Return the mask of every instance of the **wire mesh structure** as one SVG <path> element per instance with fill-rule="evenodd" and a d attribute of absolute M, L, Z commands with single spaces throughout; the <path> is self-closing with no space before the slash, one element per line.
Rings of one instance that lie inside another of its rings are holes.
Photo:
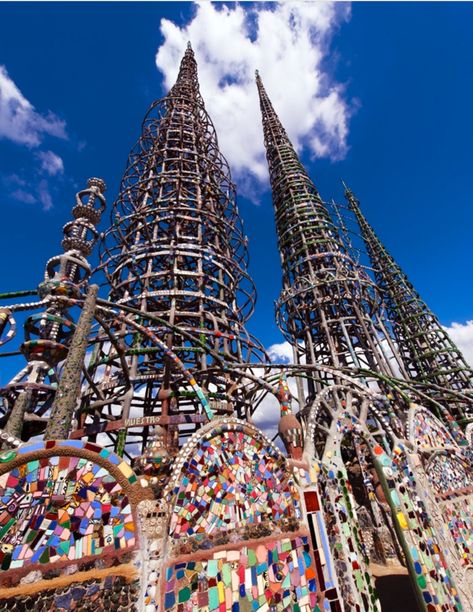
<path fill-rule="evenodd" d="M 383 293 L 383 297 L 398 349 L 406 366 L 408 375 L 411 379 L 425 384 L 426 392 L 435 399 L 447 405 L 454 416 L 459 420 L 473 415 L 473 372 L 457 347 L 410 282 L 406 275 L 388 252 L 362 213 L 359 202 L 351 190 L 345 186 L 345 197 L 356 217 L 375 272 L 376 281 Z M 470 394 L 470 399 L 457 395 L 456 399 L 451 395 L 451 391 Z"/>
<path fill-rule="evenodd" d="M 316 188 L 303 167 L 266 93 L 261 78 L 257 72 L 256 80 L 259 94 L 270 179 L 273 194 L 279 249 L 281 254 L 283 271 L 283 289 L 276 306 L 279 327 L 289 342 L 295 347 L 298 360 L 311 364 L 325 365 L 340 369 L 357 368 L 372 370 L 386 376 L 393 376 L 401 364 L 379 317 L 379 296 L 375 284 L 361 267 L 357 267 L 345 249 L 337 227 L 333 222 Z M 320 383 L 309 382 L 309 396 L 321 388 Z M 337 381 L 337 377 L 326 373 L 325 380 Z M 397 359 L 397 366 L 392 362 Z"/>
<path fill-rule="evenodd" d="M 87 260 L 99 237 L 96 227 L 105 208 L 105 184 L 101 179 L 91 178 L 88 182 L 87 188 L 77 193 L 75 205 L 72 210 L 74 219 L 63 227 L 64 237 L 61 244 L 65 252 L 47 260 L 43 282 L 38 286 L 37 294 L 42 298 L 40 302 L 14 304 L 0 310 L 0 333 L 5 341 L 11 339 L 14 333 L 13 313 L 46 307 L 43 312 L 28 315 L 24 324 L 25 341 L 20 345 L 20 350 L 28 362 L 9 383 L 0 390 L 4 403 L 5 414 L 2 420 L 5 432 L 17 437 L 26 439 L 43 431 L 48 420 L 47 414 L 55 397 L 58 381 L 58 371 L 68 352 L 75 327 L 74 321 L 69 312 L 70 306 L 68 299 L 80 298 L 89 281 L 91 268 Z M 12 298 L 20 296 L 21 292 L 10 294 Z"/>
<path fill-rule="evenodd" d="M 226 367 L 234 363 L 256 362 L 265 356 L 262 347 L 246 330 L 244 324 L 253 311 L 255 296 L 254 285 L 247 271 L 248 253 L 228 164 L 219 150 L 216 133 L 199 91 L 196 60 L 189 44 L 182 61 L 176 83 L 166 97 L 153 103 L 144 119 L 141 136 L 130 154 L 118 197 L 112 208 L 112 224 L 106 233 L 101 253 L 101 267 L 106 277 L 109 290 L 109 313 L 104 309 L 89 368 L 91 383 L 83 399 L 75 436 L 107 434 L 108 439 L 100 442 L 135 456 L 144 448 L 150 427 L 161 427 L 168 447 L 175 447 L 213 415 L 237 414 L 241 418 L 252 411 L 252 391 L 239 384 L 239 376 L 232 376 Z"/>

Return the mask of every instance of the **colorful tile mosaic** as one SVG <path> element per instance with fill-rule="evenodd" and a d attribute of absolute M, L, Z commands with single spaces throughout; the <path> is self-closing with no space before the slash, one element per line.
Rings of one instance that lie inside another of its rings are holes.
<path fill-rule="evenodd" d="M 75 610 L 82 612 L 100 611 L 107 610 L 112 611 L 119 610 L 133 612 L 138 608 L 135 604 L 139 591 L 139 581 L 128 582 L 123 576 L 108 576 L 104 579 L 75 583 L 63 588 L 46 589 L 38 593 L 8 598 L 0 600 L 0 612 L 24 612 L 28 610 L 36 612 L 68 612 Z"/>
<path fill-rule="evenodd" d="M 459 448 L 457 452 L 445 450 L 441 448 L 439 453 L 434 453 L 425 463 L 426 479 L 430 487 L 427 495 L 433 503 L 438 505 L 439 513 L 434 510 L 434 516 L 437 520 L 437 528 L 443 531 L 445 525 L 456 550 L 456 556 L 452 556 L 452 550 L 447 549 L 451 568 L 458 585 L 468 588 L 472 581 L 462 573 L 460 568 L 471 568 L 473 564 L 473 479 L 470 459 Z M 471 585 L 468 591 L 462 590 L 462 601 L 471 599 Z"/>
<path fill-rule="evenodd" d="M 460 575 L 455 564 L 454 543 L 465 561 L 469 565 L 470 533 L 467 508 L 457 509 L 455 504 L 448 504 L 450 516 L 444 511 L 443 518 L 435 501 L 427 498 L 436 492 L 441 497 L 440 489 L 447 490 L 442 499 L 455 497 L 455 481 L 468 492 L 468 459 L 446 427 L 425 409 L 415 406 L 410 414 L 409 437 L 413 443 L 419 437 L 417 447 L 422 454 L 413 453 L 393 435 L 394 448 L 386 449 L 379 445 L 356 418 L 344 419 L 343 434 L 360 435 L 371 450 L 375 469 L 396 525 L 400 544 L 404 552 L 423 609 L 429 612 L 465 609 L 460 601 L 460 588 L 463 603 L 469 601 L 467 579 Z M 336 440 L 332 448 L 324 453 L 323 467 L 319 481 L 330 543 L 343 600 L 352 609 L 367 610 L 379 607 L 363 578 L 369 574 L 360 571 L 364 547 L 358 529 L 359 521 L 351 503 L 350 489 L 341 457 L 340 440 Z M 456 542 L 450 540 L 444 530 L 445 524 L 456 531 Z M 428 478 L 422 467 L 423 460 L 427 462 Z M 363 601 L 361 608 L 357 600 L 357 590 Z M 351 568 L 346 561 L 352 561 Z"/>
<path fill-rule="evenodd" d="M 374 446 L 374 453 L 388 492 L 390 505 L 402 536 L 405 552 L 413 571 L 413 575 L 425 607 L 428 612 L 444 610 L 462 610 L 460 600 L 445 558 L 445 554 L 434 530 L 425 505 L 417 494 L 417 483 L 405 449 L 399 445 L 394 451 L 391 459 L 380 446 Z"/>
<path fill-rule="evenodd" d="M 416 405 L 412 410 L 410 421 L 409 439 L 418 447 L 423 448 L 434 448 L 457 447 L 457 443 L 447 427 L 426 409 Z"/>
<path fill-rule="evenodd" d="M 129 502 L 123 488 L 105 468 L 89 460 L 75 456 L 53 456 L 33 459 L 0 476 L 0 565 L 3 570 L 23 567 L 28 564 L 73 561 L 92 555 L 98 555 L 109 550 L 125 549 L 135 544 L 135 527 Z"/>
<path fill-rule="evenodd" d="M 453 503 L 447 503 L 442 506 L 442 516 L 451 534 L 457 548 L 462 565 L 472 567 L 473 565 L 473 501 L 471 496 L 458 499 Z"/>
<path fill-rule="evenodd" d="M 473 475 L 470 463 L 459 454 L 448 453 L 434 456 L 428 463 L 427 473 L 430 481 L 435 492 L 442 498 L 454 495 L 459 494 L 461 489 L 463 493 L 473 491 Z"/>
<path fill-rule="evenodd" d="M 205 611 L 212 612 L 280 612 L 288 610 L 297 610 L 301 612 L 311 612 L 326 609 L 323 604 L 318 603 L 316 578 L 313 561 L 307 537 L 296 537 L 292 539 L 285 538 L 278 541 L 265 542 L 253 547 L 245 546 L 238 550 L 227 550 L 216 552 L 207 560 L 189 560 L 167 568 L 163 611 L 193 612 Z"/>
<path fill-rule="evenodd" d="M 473 561 L 473 481 L 471 459 L 471 450 L 466 447 L 462 434 L 455 433 L 454 440 L 446 427 L 437 419 L 424 409 L 417 407 L 415 413 L 410 417 L 411 425 L 410 436 L 415 435 L 418 448 L 422 451 L 420 462 L 425 471 L 416 472 L 416 478 L 421 479 L 422 499 L 430 513 L 429 517 L 438 535 L 446 535 L 447 529 L 449 537 L 442 539 L 443 548 L 440 552 L 445 556 L 445 565 L 449 567 L 455 584 L 452 590 L 461 594 L 462 605 L 467 609 L 473 595 L 471 578 L 464 571 L 470 571 Z M 449 572 L 445 569 L 445 575 L 449 577 Z"/>
<path fill-rule="evenodd" d="M 65 447 L 73 449 L 80 449 L 96 453 L 102 458 L 108 460 L 119 469 L 131 485 L 137 482 L 137 478 L 130 466 L 124 459 L 111 451 L 96 444 L 85 441 L 68 439 L 70 440 L 60 440 L 56 441 L 52 440 L 45 442 L 38 442 L 24 445 L 14 451 L 18 456 L 33 452 L 37 452 L 46 449 L 51 449 L 55 447 Z M 9 457 L 8 462 L 13 458 Z M 1 455 L 0 458 L 1 463 Z"/>
<path fill-rule="evenodd" d="M 286 467 L 286 461 L 279 451 L 262 436 L 253 436 L 240 427 L 226 430 L 215 430 L 215 434 L 200 441 L 193 454 L 184 462 L 179 483 L 174 489 L 174 508 L 169 532 L 175 537 L 196 536 L 224 531 L 232 531 L 241 526 L 269 522 L 279 522 L 285 519 L 300 518 L 299 496 Z"/>

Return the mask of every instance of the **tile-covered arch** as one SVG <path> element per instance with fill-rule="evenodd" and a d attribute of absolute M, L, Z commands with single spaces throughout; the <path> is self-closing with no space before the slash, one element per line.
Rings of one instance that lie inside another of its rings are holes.
<path fill-rule="evenodd" d="M 441 548 L 458 590 L 464 610 L 473 610 L 473 472 L 471 460 L 471 452 L 466 440 L 461 433 L 457 432 L 453 435 L 447 426 L 425 408 L 413 404 L 410 409 L 409 418 L 409 440 L 417 450 L 419 466 L 414 471 L 417 478 L 419 488 L 431 521 L 441 542 Z"/>
<path fill-rule="evenodd" d="M 0 565 L 2 569 L 23 573 L 35 567 L 43 569 L 54 564 L 66 565 L 91 560 L 98 556 L 110 556 L 135 549 L 137 541 L 137 530 L 133 507 L 143 495 L 132 470 L 124 460 L 106 449 L 92 443 L 68 440 L 33 443 L 0 454 Z"/>
<path fill-rule="evenodd" d="M 428 410 L 422 406 L 415 404 L 411 404 L 408 416 L 408 438 L 415 448 L 422 450 L 428 450 L 444 448 L 451 449 L 459 449 L 457 441 L 447 426 Z"/>
<path fill-rule="evenodd" d="M 450 500 L 443 506 L 430 479 L 436 478 L 438 486 L 444 487 L 458 479 L 461 485 L 468 485 L 468 475 L 460 476 L 463 463 L 456 460 L 461 456 L 463 461 L 467 462 L 467 456 L 461 453 L 460 437 L 453 433 L 430 412 L 416 405 L 412 404 L 405 434 L 397 423 L 384 422 L 389 416 L 379 411 L 376 402 L 379 398 L 373 393 L 359 391 L 358 402 L 353 402 L 354 390 L 336 387 L 337 398 L 333 398 L 334 386 L 321 392 L 313 406 L 308 419 L 308 435 L 313 435 L 318 426 L 320 405 L 325 401 L 326 414 L 330 414 L 331 433 L 321 459 L 321 473 L 329 476 L 321 479 L 324 509 L 328 515 L 329 534 L 337 568 L 337 551 L 347 551 L 345 557 L 352 558 L 354 549 L 358 566 L 364 561 L 362 547 L 349 544 L 357 532 L 357 520 L 354 511 L 350 510 L 346 470 L 342 450 L 342 441 L 347 442 L 347 436 L 364 441 L 367 446 L 386 501 L 415 586 L 419 607 L 430 612 L 442 609 L 472 610 L 468 571 L 459 571 L 458 552 L 451 536 L 452 517 L 445 515 L 445 507 L 455 508 L 461 515 L 455 530 L 461 539 L 464 535 L 460 527 L 470 529 L 466 513 Z M 343 567 L 338 576 L 345 601 L 364 592 L 365 598 L 370 595 L 369 584 L 363 585 L 361 579 L 353 588 L 353 580 L 359 568 L 353 567 L 353 572 L 346 572 Z M 384 436 L 375 436 L 368 426 L 369 420 L 383 424 Z M 330 517 L 334 517 L 338 524 L 333 534 L 330 529 Z M 455 477 L 441 472 L 445 470 L 455 472 Z M 364 601 L 361 609 L 370 609 Z M 429 475 L 428 457 L 432 462 Z M 445 493 L 448 497 L 454 492 L 450 490 Z M 460 542 L 468 548 L 470 542 Z M 340 504 L 340 500 L 346 500 L 346 505 Z M 345 401 L 334 401 L 341 398 Z"/>
<path fill-rule="evenodd" d="M 234 610 L 247 611 L 265 609 L 281 612 L 293 607 L 303 612 L 330 607 L 315 559 L 310 530 L 302 519 L 301 490 L 297 482 L 295 467 L 261 431 L 247 422 L 230 417 L 213 421 L 196 433 L 181 450 L 177 457 L 167 492 L 169 507 L 168 537 L 162 544 L 162 565 L 160 582 L 149 586 L 145 603 L 164 612 L 176 612 L 180 610 Z"/>
<path fill-rule="evenodd" d="M 202 539 L 221 533 L 265 525 L 272 529 L 275 525 L 300 520 L 299 494 L 285 457 L 277 447 L 264 436 L 262 432 L 250 424 L 236 419 L 223 419 L 200 431 L 184 446 L 178 457 L 169 488 L 172 511 L 169 528 L 170 535 L 176 539 L 187 537 Z"/>

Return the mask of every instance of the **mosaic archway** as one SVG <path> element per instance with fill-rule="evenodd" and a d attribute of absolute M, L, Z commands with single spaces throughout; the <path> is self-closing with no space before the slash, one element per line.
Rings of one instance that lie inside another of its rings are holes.
<path fill-rule="evenodd" d="M 366 612 L 380 610 L 374 579 L 369 571 L 368 539 L 361 529 L 347 467 L 342 451 L 343 442 L 347 437 L 351 439 L 351 446 L 355 446 L 354 435 L 361 441 L 366 429 L 361 425 L 369 414 L 373 399 L 362 386 L 356 383 L 352 385 L 334 385 L 321 391 L 312 405 L 307 418 L 306 437 L 304 443 L 306 459 L 314 464 L 314 468 L 318 473 L 318 482 L 322 498 L 322 504 L 329 541 L 341 595 L 348 609 Z M 374 412 L 379 413 L 375 405 Z"/>
<path fill-rule="evenodd" d="M 400 542 L 403 548 L 412 578 L 417 590 L 420 605 L 429 612 L 441 610 L 456 610 L 465 609 L 461 604 L 457 587 L 447 560 L 447 551 L 443 543 L 441 535 L 438 531 L 429 506 L 425 503 L 420 494 L 422 487 L 422 472 L 417 468 L 415 456 L 411 457 L 404 444 L 398 443 L 390 454 L 379 445 L 373 446 L 374 457 L 387 499 L 392 512 Z"/>
<path fill-rule="evenodd" d="M 431 520 L 442 543 L 443 549 L 456 586 L 459 591 L 464 610 L 473 610 L 473 471 L 470 457 L 465 446 L 460 446 L 445 425 L 423 407 L 412 405 L 409 416 L 410 431 L 410 441 L 416 445 L 420 464 L 417 470 L 417 477 L 420 490 Z"/>
<path fill-rule="evenodd" d="M 318 482 L 330 549 L 341 597 L 347 609 L 361 612 L 379 610 L 379 606 L 373 578 L 369 573 L 367 552 L 362 531 L 359 528 L 354 502 L 346 469 L 342 462 L 334 457 L 328 465 L 318 461 L 314 468 L 318 473 Z"/>
<path fill-rule="evenodd" d="M 419 457 L 396 434 L 377 395 L 347 388 L 340 385 L 323 391 L 314 406 L 308 420 L 308 435 L 316 437 L 316 442 L 310 439 L 309 444 L 315 452 L 317 448 L 317 432 L 323 433 L 326 441 L 321 458 L 321 472 L 329 476 L 324 478 L 326 493 L 324 503 L 328 514 L 334 514 L 338 527 L 332 531 L 332 549 L 336 558 L 339 550 L 342 567 L 350 567 L 349 562 L 354 558 L 360 567 L 360 560 L 365 562 L 363 541 L 358 541 L 357 518 L 349 506 L 350 498 L 342 450 L 342 441 L 349 435 L 364 441 L 368 448 L 382 488 L 384 501 L 388 503 L 398 539 L 406 558 L 421 608 L 430 611 L 468 609 L 468 597 L 461 604 L 457 574 L 449 565 L 450 551 L 436 519 L 437 506 L 428 503 L 423 492 L 430 487 L 424 480 L 425 473 L 421 466 Z M 429 447 L 443 439 L 443 449 L 451 457 L 455 440 L 444 426 L 436 428 L 424 411 L 418 423 L 411 421 L 410 430 L 418 433 Z M 353 577 L 357 580 L 357 566 L 352 565 L 351 572 L 338 571 L 344 598 L 353 597 Z M 357 589 L 366 598 L 369 594 L 369 585 L 358 579 Z M 395 428 L 399 431 L 399 423 L 394 423 Z"/>
<path fill-rule="evenodd" d="M 210 424 L 195 435 L 179 454 L 168 490 L 171 510 L 168 539 L 165 545 L 168 559 L 164 565 L 161 586 L 163 595 L 159 609 L 164 611 L 223 610 L 249 611 L 264 609 L 280 612 L 289 609 L 311 612 L 323 608 L 324 594 L 321 590 L 309 530 L 302 522 L 300 493 L 292 469 L 278 448 L 256 428 L 245 422 L 234 419 L 223 419 Z"/>
<path fill-rule="evenodd" d="M 422 451 L 445 449 L 458 450 L 459 446 L 452 433 L 445 424 L 444 424 L 427 409 L 417 404 L 411 404 L 408 417 L 408 439 L 416 448 Z"/>
<path fill-rule="evenodd" d="M 114 454 L 94 444 L 68 441 L 57 441 L 22 446 L 18 449 L 4 452 L 0 457 L 0 564 L 2 570 L 27 570 L 36 565 L 41 566 L 57 563 L 75 563 L 101 556 L 114 555 L 134 548 L 137 536 L 130 498 L 136 478 L 127 463 Z"/>
<path fill-rule="evenodd" d="M 279 450 L 256 429 L 244 423 L 231 423 L 212 430 L 200 438 L 198 445 L 188 451 L 188 458 L 184 465 L 185 469 L 172 491 L 173 509 L 169 532 L 174 539 L 186 537 L 201 538 L 212 538 L 215 534 L 266 525 L 270 529 L 271 524 L 300 519 L 299 494 L 287 465 L 286 460 Z"/>

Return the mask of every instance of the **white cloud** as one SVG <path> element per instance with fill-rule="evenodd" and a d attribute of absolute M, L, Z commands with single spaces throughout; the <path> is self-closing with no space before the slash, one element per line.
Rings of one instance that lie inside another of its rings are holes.
<path fill-rule="evenodd" d="M 444 327 L 450 337 L 460 350 L 467 361 L 469 365 L 473 367 L 473 320 L 469 320 L 464 323 L 460 323 L 454 322 L 449 326 Z"/>
<path fill-rule="evenodd" d="M 53 201 L 51 193 L 55 189 L 49 178 L 44 178 L 45 171 L 48 175 L 57 174 L 61 171 L 55 169 L 54 163 L 58 164 L 62 169 L 62 161 L 59 157 L 59 162 L 52 161 L 49 170 L 44 170 L 35 168 L 28 182 L 24 180 L 16 175 L 5 176 L 1 177 L 1 182 L 6 189 L 9 197 L 18 202 L 29 204 L 41 203 L 44 211 L 50 210 L 53 206 Z"/>
<path fill-rule="evenodd" d="M 5 67 L 0 65 L 0 139 L 6 139 L 29 149 L 34 149 L 40 146 L 46 137 L 50 136 L 67 140 L 66 123 L 51 112 L 43 113 L 37 112 L 32 104 L 22 93 L 18 87 L 10 77 Z M 26 180 L 13 175 L 4 178 L 4 183 L 10 187 L 10 197 L 20 202 L 31 204 L 39 201 L 45 210 L 51 209 L 53 204 L 48 181 L 40 176 L 56 177 L 63 174 L 64 170 L 63 160 L 57 154 L 50 150 L 42 150 L 33 154 L 39 164 L 30 164 L 30 170 Z"/>
<path fill-rule="evenodd" d="M 49 190 L 49 186 L 46 180 L 42 179 L 39 183 L 38 188 L 38 196 L 39 200 L 43 205 L 43 209 L 46 211 L 50 210 L 53 206 L 52 198 Z"/>
<path fill-rule="evenodd" d="M 278 428 L 278 424 L 280 417 L 280 411 L 279 402 L 273 394 L 268 393 L 261 402 L 258 407 L 253 416 L 253 420 L 256 426 L 258 426 L 271 440 L 277 432 Z"/>
<path fill-rule="evenodd" d="M 26 186 L 27 182 L 16 174 L 10 174 L 12 175 L 5 176 L 4 175 L 3 180 L 11 184 L 18 185 L 22 187 Z"/>
<path fill-rule="evenodd" d="M 293 363 L 293 350 L 292 345 L 286 341 L 281 343 L 276 343 L 270 346 L 267 350 L 268 353 L 272 362 L 287 363 Z"/>
<path fill-rule="evenodd" d="M 41 170 L 45 172 L 50 176 L 54 176 L 58 174 L 62 174 L 64 170 L 64 166 L 63 161 L 58 155 L 51 151 L 40 151 L 37 153 L 37 157 L 40 161 L 41 165 Z"/>
<path fill-rule="evenodd" d="M 5 66 L 0 66 L 0 138 L 6 138 L 18 144 L 34 147 L 40 145 L 45 135 L 66 139 L 65 122 L 52 113 L 42 114 L 37 112 L 31 102 L 26 99 L 17 86 L 9 76 Z"/>
<path fill-rule="evenodd" d="M 11 195 L 12 197 L 18 201 L 29 204 L 32 204 L 36 202 L 36 198 L 30 193 L 27 192 L 22 189 L 16 189 Z"/>
<path fill-rule="evenodd" d="M 334 159 L 343 157 L 347 149 L 348 123 L 350 111 L 343 97 L 343 86 L 334 82 L 323 66 L 329 54 L 330 39 L 340 22 L 349 17 L 349 5 L 344 3 L 314 2 L 297 2 L 263 3 L 252 7 L 237 5 L 230 7 L 204 2 L 197 4 L 194 18 L 186 25 L 180 28 L 167 19 L 161 19 L 161 31 L 165 39 L 156 56 L 156 65 L 163 72 L 168 89 L 174 84 L 180 61 L 189 39 L 198 61 L 201 91 L 210 115 L 215 124 L 222 152 L 228 159 L 233 171 L 241 184 L 241 177 L 251 175 L 259 181 L 266 180 L 267 172 L 258 98 L 254 77 L 255 69 L 259 70 L 268 93 L 295 147 L 299 149 L 306 145 L 314 156 L 325 156 Z"/>

